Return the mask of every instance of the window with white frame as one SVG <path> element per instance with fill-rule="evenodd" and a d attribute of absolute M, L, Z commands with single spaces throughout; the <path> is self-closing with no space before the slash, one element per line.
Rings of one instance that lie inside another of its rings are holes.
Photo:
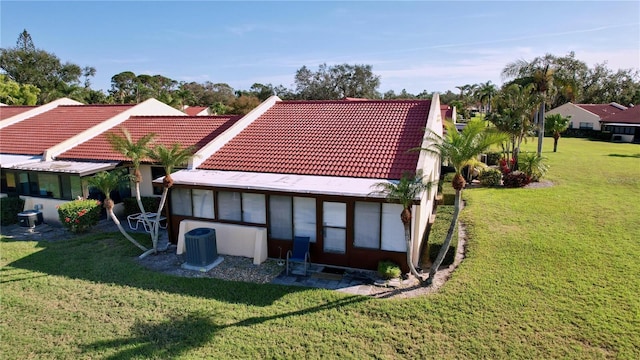
<path fill-rule="evenodd" d="M 311 242 L 316 242 L 316 200 L 312 198 L 271 195 L 269 198 L 270 237 L 275 239 L 286 240 L 292 240 L 294 236 L 308 236 Z"/>
<path fill-rule="evenodd" d="M 582 129 L 593 129 L 593 123 L 587 122 L 580 122 L 579 124 L 579 128 Z"/>
<path fill-rule="evenodd" d="M 400 218 L 403 207 L 398 204 L 363 202 L 355 202 L 354 215 L 354 246 L 359 248 L 378 249 L 382 250 L 402 252 L 406 251 L 406 242 L 404 238 L 404 226 Z"/>

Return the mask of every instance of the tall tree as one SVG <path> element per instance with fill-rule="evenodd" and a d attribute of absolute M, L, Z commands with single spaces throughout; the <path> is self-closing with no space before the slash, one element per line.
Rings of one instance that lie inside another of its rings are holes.
<path fill-rule="evenodd" d="M 126 178 L 121 178 L 118 172 L 110 172 L 102 171 L 89 178 L 88 179 L 88 184 L 96 188 L 105 195 L 104 206 L 109 216 L 114 222 L 123 236 L 132 243 L 146 253 L 148 249 L 142 245 L 127 233 L 121 224 L 119 220 L 113 211 L 114 203 L 110 196 L 111 192 L 116 189 L 117 189 L 120 183 L 127 180 Z"/>
<path fill-rule="evenodd" d="M 19 36 L 16 47 L 0 49 L 0 67 L 5 73 L 8 78 L 22 85 L 30 84 L 40 89 L 37 103 L 41 104 L 73 93 L 81 82 L 80 78 L 83 74 L 82 68 L 78 65 L 68 62 L 63 64 L 55 54 L 34 47 L 30 34 L 25 30 Z"/>
<path fill-rule="evenodd" d="M 416 198 L 423 192 L 430 189 L 432 183 L 425 183 L 424 178 L 421 173 L 414 174 L 404 173 L 400 180 L 396 183 L 388 182 L 382 182 L 374 184 L 376 190 L 372 193 L 383 194 L 389 202 L 398 203 L 402 205 L 403 209 L 400 215 L 401 220 L 404 226 L 404 230 L 406 246 L 407 264 L 412 274 L 421 281 L 423 281 L 422 277 L 417 271 L 413 263 L 412 258 L 413 241 L 410 228 L 412 216 L 411 210 Z"/>
<path fill-rule="evenodd" d="M 176 167 L 187 164 L 193 155 L 194 151 L 194 147 L 182 147 L 180 143 L 175 143 L 169 147 L 159 144 L 149 152 L 149 157 L 154 161 L 161 164 L 165 172 L 165 176 L 163 180 L 163 191 L 158 209 L 151 228 L 151 234 L 153 246 L 153 252 L 157 252 L 158 241 L 159 237 L 159 227 L 160 217 L 166 202 L 169 189 L 173 186 L 173 179 L 171 178 L 171 174 Z"/>
<path fill-rule="evenodd" d="M 131 161 L 134 169 L 135 195 L 137 203 L 141 211 L 142 218 L 149 228 L 153 225 L 151 220 L 147 217 L 147 213 L 141 200 L 140 185 L 143 179 L 140 170 L 140 166 L 143 160 L 149 158 L 150 149 L 150 145 L 155 137 L 154 133 L 147 134 L 134 141 L 131 135 L 125 128 L 121 128 L 122 136 L 112 132 L 106 133 L 107 139 L 114 150 L 120 153 Z"/>
<path fill-rule="evenodd" d="M 539 101 L 539 97 L 532 84 L 524 86 L 513 83 L 511 84 L 506 84 L 494 99 L 494 108 L 487 116 L 487 120 L 494 124 L 496 128 L 504 133 L 508 134 L 509 140 L 504 149 L 507 159 L 513 159 L 513 162 L 508 162 L 509 166 L 512 170 L 517 168 L 521 144 L 533 131 L 535 127 L 533 120 Z"/>
<path fill-rule="evenodd" d="M 35 105 L 40 91 L 37 87 L 27 84 L 22 85 L 7 78 L 6 75 L 0 74 L 0 103 L 8 105 Z"/>
<path fill-rule="evenodd" d="M 449 248 L 458 220 L 461 207 L 461 194 L 466 184 L 462 171 L 465 167 L 476 163 L 479 155 L 487 150 L 491 146 L 504 140 L 504 134 L 494 131 L 494 129 L 486 127 L 483 121 L 479 120 L 471 120 L 460 133 L 457 130 L 455 124 L 451 123 L 446 123 L 446 132 L 442 137 L 433 132 L 429 133 L 433 142 L 428 148 L 423 149 L 440 156 L 442 161 L 447 163 L 454 168 L 455 175 L 452 181 L 452 185 L 455 190 L 455 197 L 453 217 L 445 239 L 441 248 L 436 258 L 431 267 L 427 283 L 431 284 Z"/>
<path fill-rule="evenodd" d="M 539 109 L 536 115 L 537 128 L 538 134 L 538 142 L 537 153 L 541 156 L 544 134 L 545 106 L 550 92 L 554 86 L 554 76 L 556 69 L 553 55 L 547 54 L 544 57 L 535 57 L 532 61 L 518 60 L 506 65 L 502 72 L 503 78 L 517 78 L 513 81 L 522 85 L 532 84 L 535 90 L 540 96 L 540 100 Z"/>
<path fill-rule="evenodd" d="M 296 71 L 295 78 L 296 89 L 300 98 L 310 100 L 331 100 L 340 99 L 345 97 L 368 98 L 381 98 L 377 90 L 380 82 L 380 77 L 373 74 L 371 65 L 354 65 L 344 64 L 332 66 L 321 64 L 316 72 L 311 71 L 310 69 L 304 66 Z"/>
<path fill-rule="evenodd" d="M 570 119 L 570 117 L 565 117 L 560 114 L 551 114 L 546 117 L 545 126 L 545 131 L 552 134 L 554 141 L 554 147 L 553 152 L 557 152 L 557 147 L 559 139 L 561 136 L 561 132 L 565 131 L 568 127 Z"/>
<path fill-rule="evenodd" d="M 491 103 L 492 99 L 496 94 L 498 90 L 495 85 L 490 82 L 492 81 L 488 81 L 485 83 L 480 83 L 476 89 L 476 96 L 480 102 L 481 106 L 484 110 L 485 114 L 491 111 Z"/>

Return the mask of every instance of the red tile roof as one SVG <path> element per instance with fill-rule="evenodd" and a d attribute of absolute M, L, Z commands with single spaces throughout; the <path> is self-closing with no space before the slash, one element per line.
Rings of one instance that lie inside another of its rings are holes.
<path fill-rule="evenodd" d="M 195 106 L 191 107 L 191 106 L 184 109 L 184 112 L 189 116 L 195 116 L 199 113 L 208 108 L 205 106 Z"/>
<path fill-rule="evenodd" d="M 22 113 L 29 110 L 36 108 L 36 106 L 0 106 L 0 120 L 3 120 L 14 116 Z"/>
<path fill-rule="evenodd" d="M 441 108 L 441 114 L 442 120 L 448 119 L 452 119 L 453 117 L 453 109 L 451 106 L 444 104 L 442 104 L 440 108 Z"/>
<path fill-rule="evenodd" d="M 636 124 L 640 124 L 640 106 L 634 106 L 610 116 L 609 116 L 602 120 L 605 123 L 621 123 Z"/>
<path fill-rule="evenodd" d="M 593 113 L 597 115 L 602 119 L 604 118 L 623 111 L 623 110 L 613 105 L 609 104 L 574 104 L 583 109 Z"/>
<path fill-rule="evenodd" d="M 427 100 L 373 101 L 290 101 L 278 102 L 203 163 L 199 168 L 238 171 L 280 173 L 386 179 L 399 179 L 404 171 L 415 171 L 419 153 L 407 151 L 421 145 L 431 102 Z"/>
<path fill-rule="evenodd" d="M 149 133 L 155 133 L 154 142 L 169 146 L 175 143 L 179 143 L 184 146 L 194 146 L 198 150 L 208 143 L 236 122 L 242 116 L 232 115 L 219 116 L 133 116 L 118 126 L 108 131 L 122 136 L 120 129 L 125 127 L 135 141 Z M 105 134 L 100 135 L 75 147 L 56 157 L 57 159 L 74 160 L 99 160 L 122 161 L 128 160 L 119 153 L 112 150 Z"/>
<path fill-rule="evenodd" d="M 63 105 L 6 127 L 0 130 L 0 153 L 34 155 L 40 155 L 47 149 L 84 131 L 134 106 L 132 105 Z"/>

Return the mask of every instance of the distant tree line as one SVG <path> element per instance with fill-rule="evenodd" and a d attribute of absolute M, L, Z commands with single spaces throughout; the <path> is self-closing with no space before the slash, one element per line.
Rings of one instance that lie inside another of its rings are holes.
<path fill-rule="evenodd" d="M 0 49 L 0 68 L 4 76 L 0 76 L 0 102 L 8 104 L 43 104 L 62 97 L 68 97 L 87 104 L 129 104 L 142 102 L 152 97 L 182 110 L 186 106 L 208 106 L 215 114 L 245 114 L 270 96 L 275 95 L 287 100 L 316 100 L 339 99 L 347 97 L 377 99 L 430 99 L 434 94 L 425 90 L 417 94 L 408 93 L 404 88 L 399 94 L 390 89 L 382 94 L 379 90 L 381 77 L 373 73 L 372 65 L 346 64 L 333 65 L 321 64 L 316 71 L 304 66 L 297 70 L 294 77 L 295 85 L 293 89 L 280 85 L 254 83 L 248 90 L 236 90 L 226 83 L 203 82 L 180 82 L 161 75 L 136 74 L 128 70 L 112 76 L 110 88 L 107 92 L 91 89 L 91 80 L 96 74 L 96 68 L 61 61 L 55 54 L 36 48 L 29 33 L 25 29 L 19 36 L 15 47 Z M 547 63 L 553 71 L 554 85 L 546 95 L 546 106 L 554 107 L 568 101 L 587 103 L 608 103 L 613 101 L 626 105 L 640 103 L 640 84 L 638 71 L 632 69 L 612 71 L 603 63 L 590 68 L 584 62 L 577 60 L 573 52 L 562 58 L 547 54 L 535 61 Z M 457 92 L 448 91 L 439 95 L 441 102 L 455 106 L 463 118 L 468 118 L 473 110 L 489 112 L 492 101 L 500 89 L 490 82 L 478 84 L 457 86 Z"/>

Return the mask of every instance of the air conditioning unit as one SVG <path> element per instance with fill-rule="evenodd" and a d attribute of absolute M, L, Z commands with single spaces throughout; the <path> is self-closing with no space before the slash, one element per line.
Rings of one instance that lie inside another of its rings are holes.
<path fill-rule="evenodd" d="M 190 231 L 185 234 L 185 240 L 186 256 L 185 260 L 186 264 L 195 267 L 202 267 L 212 264 L 218 257 L 216 235 L 215 229 L 207 228 L 197 228 Z"/>

